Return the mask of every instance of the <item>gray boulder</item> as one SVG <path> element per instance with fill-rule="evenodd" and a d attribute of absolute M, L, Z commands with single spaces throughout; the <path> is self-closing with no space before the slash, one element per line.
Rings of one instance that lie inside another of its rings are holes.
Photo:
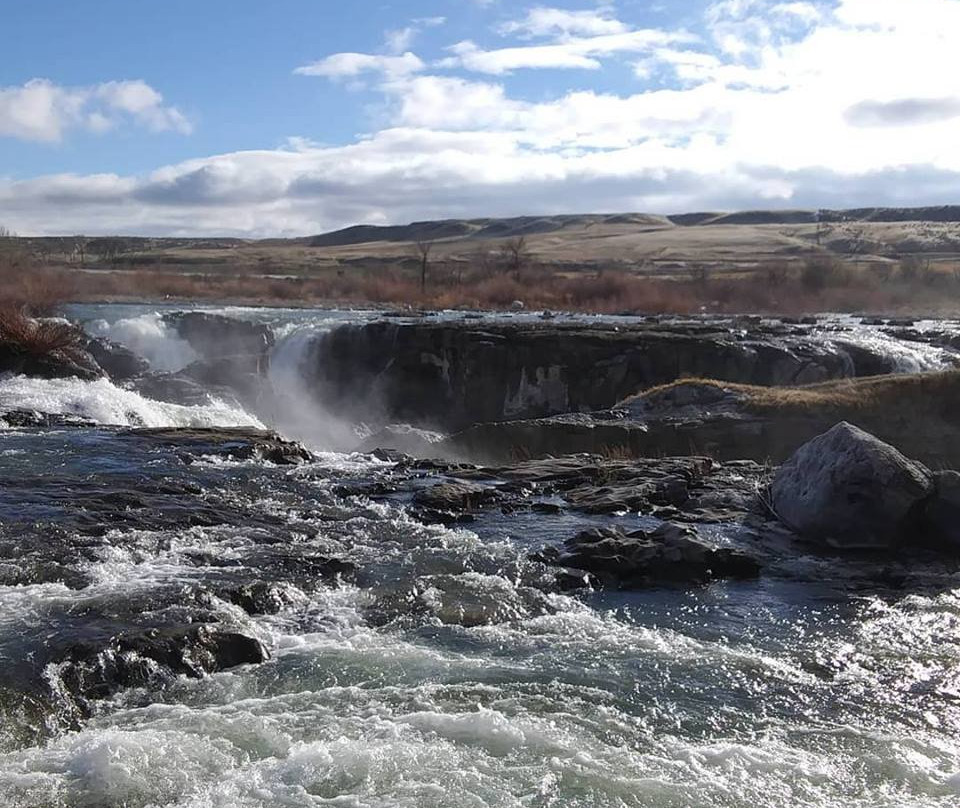
<path fill-rule="evenodd" d="M 805 444 L 778 471 L 771 486 L 771 506 L 780 520 L 798 533 L 831 546 L 846 549 L 888 549 L 908 541 L 920 542 L 922 512 L 935 491 L 933 475 L 927 467 L 906 457 L 893 447 L 855 426 L 843 422 Z"/>

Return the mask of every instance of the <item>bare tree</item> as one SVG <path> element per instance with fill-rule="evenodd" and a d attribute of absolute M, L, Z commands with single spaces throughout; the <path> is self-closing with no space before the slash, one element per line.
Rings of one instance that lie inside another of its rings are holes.
<path fill-rule="evenodd" d="M 79 257 L 80 265 L 81 267 L 85 267 L 87 246 L 90 240 L 84 235 L 76 235 L 70 238 L 71 253 Z"/>
<path fill-rule="evenodd" d="M 518 280 L 523 269 L 529 261 L 531 256 L 528 248 L 525 236 L 519 236 L 505 241 L 502 247 L 502 252 L 508 270 L 514 272 Z"/>
<path fill-rule="evenodd" d="M 420 261 L 420 281 L 421 291 L 425 293 L 426 285 L 427 271 L 434 242 L 425 240 L 420 240 L 415 243 L 415 247 Z"/>

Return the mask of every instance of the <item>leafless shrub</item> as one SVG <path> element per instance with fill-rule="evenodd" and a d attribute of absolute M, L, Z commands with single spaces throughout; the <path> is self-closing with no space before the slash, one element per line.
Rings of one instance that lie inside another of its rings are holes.
<path fill-rule="evenodd" d="M 800 279 L 803 287 L 808 291 L 819 292 L 830 287 L 843 286 L 850 282 L 851 274 L 848 267 L 834 257 L 825 255 L 808 259 L 801 271 Z"/>
<path fill-rule="evenodd" d="M 45 356 L 57 351 L 69 353 L 78 347 L 80 339 L 80 332 L 75 326 L 64 322 L 34 319 L 16 305 L 0 305 L 0 342 L 13 347 L 19 352 L 37 356 Z"/>

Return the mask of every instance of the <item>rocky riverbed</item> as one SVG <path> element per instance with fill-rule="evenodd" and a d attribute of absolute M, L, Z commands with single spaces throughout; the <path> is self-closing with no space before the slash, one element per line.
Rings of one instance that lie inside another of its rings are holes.
<path fill-rule="evenodd" d="M 842 380 L 877 371 L 944 371 L 954 360 L 944 324 L 908 326 L 929 340 L 891 338 L 889 326 L 846 321 L 635 323 L 373 318 L 317 313 L 318 324 L 267 312 L 160 314 L 102 310 L 72 313 L 98 341 L 76 354 L 92 372 L 79 378 L 46 370 L 0 378 L 0 794 L 11 805 L 784 805 L 951 805 L 960 793 L 958 600 L 960 561 L 954 526 L 959 500 L 955 476 L 844 424 L 782 438 L 782 466 L 764 457 L 694 451 L 704 443 L 584 443 L 556 436 L 605 426 L 658 435 L 657 421 L 735 427 L 754 393 L 723 385 Z M 720 370 L 721 387 L 643 397 L 646 387 Z M 535 424 L 555 431 L 552 446 L 491 437 Z"/>

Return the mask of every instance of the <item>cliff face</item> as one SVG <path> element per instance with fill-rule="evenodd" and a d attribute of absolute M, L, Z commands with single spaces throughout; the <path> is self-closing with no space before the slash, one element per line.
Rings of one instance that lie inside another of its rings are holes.
<path fill-rule="evenodd" d="M 642 324 L 628 327 L 517 323 L 435 322 L 403 323 L 379 321 L 371 324 L 341 326 L 316 341 L 305 371 L 317 397 L 333 413 L 373 421 L 396 421 L 453 431 L 473 424 L 606 409 L 638 391 L 685 377 L 703 377 L 750 384 L 787 386 L 894 370 L 888 361 L 875 355 L 839 349 L 798 329 L 754 325 L 749 329 L 702 324 Z"/>

